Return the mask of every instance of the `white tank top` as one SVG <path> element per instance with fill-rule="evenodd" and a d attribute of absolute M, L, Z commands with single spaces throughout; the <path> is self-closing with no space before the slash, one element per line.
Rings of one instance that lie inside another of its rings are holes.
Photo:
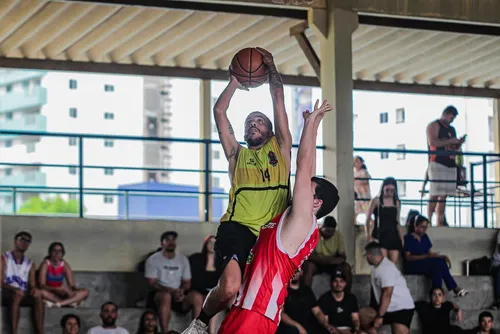
<path fill-rule="evenodd" d="M 17 263 L 11 251 L 3 253 L 5 265 L 4 282 L 9 285 L 20 289 L 27 292 L 28 287 L 29 273 L 32 265 L 32 261 L 27 256 L 23 256 L 21 263 Z"/>

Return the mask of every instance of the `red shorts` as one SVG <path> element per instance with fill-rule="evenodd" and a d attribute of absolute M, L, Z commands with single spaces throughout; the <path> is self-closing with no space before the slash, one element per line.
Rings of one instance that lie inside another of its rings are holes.
<path fill-rule="evenodd" d="M 256 333 L 263 334 L 274 334 L 277 329 L 277 324 L 270 319 L 259 313 L 237 307 L 233 307 L 223 321 L 219 329 L 218 334 L 252 334 Z"/>

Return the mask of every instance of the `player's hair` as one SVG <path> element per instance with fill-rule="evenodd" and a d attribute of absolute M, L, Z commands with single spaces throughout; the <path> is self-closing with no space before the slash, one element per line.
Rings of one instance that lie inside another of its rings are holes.
<path fill-rule="evenodd" d="M 316 214 L 316 218 L 319 219 L 327 215 L 333 211 L 337 205 L 339 201 L 339 197 L 338 190 L 332 183 L 323 178 L 316 177 L 312 177 L 311 180 L 317 184 L 315 191 L 315 198 L 323 201 L 322 205 Z"/>

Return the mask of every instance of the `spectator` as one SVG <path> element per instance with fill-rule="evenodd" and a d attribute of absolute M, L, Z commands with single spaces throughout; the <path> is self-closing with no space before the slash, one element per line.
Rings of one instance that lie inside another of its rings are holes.
<path fill-rule="evenodd" d="M 65 314 L 61 319 L 60 324 L 62 329 L 62 333 L 65 334 L 76 334 L 80 333 L 81 323 L 80 319 L 77 315 L 73 314 Z"/>
<path fill-rule="evenodd" d="M 182 313 L 188 312 L 192 308 L 191 300 L 186 297 L 186 291 L 190 290 L 191 280 L 191 272 L 189 262 L 186 256 L 176 252 L 176 240 L 178 236 L 177 232 L 173 231 L 167 231 L 162 234 L 160 240 L 161 240 L 162 250 L 151 255 L 146 261 L 145 276 L 153 290 L 149 295 L 147 304 L 158 308 L 160 323 L 163 332 L 167 332 L 172 309 L 173 310 Z"/>
<path fill-rule="evenodd" d="M 209 291 L 217 285 L 218 278 L 215 266 L 215 251 L 214 253 L 215 236 L 211 235 L 204 240 L 201 253 L 194 253 L 189 258 L 192 279 L 191 284 L 191 290 L 187 296 L 193 306 L 193 318 L 197 318 L 201 311 L 204 301 Z M 214 334 L 217 321 L 216 316 L 210 320 L 209 329 L 209 334 Z"/>
<path fill-rule="evenodd" d="M 287 290 L 288 294 L 286 299 L 281 317 L 281 321 L 276 334 L 286 334 L 323 333 L 325 328 L 330 327 L 327 319 L 317 304 L 315 296 L 310 287 L 301 283 L 303 271 L 299 269 L 294 275 Z"/>
<path fill-rule="evenodd" d="M 391 261 L 397 264 L 399 259 L 399 254 L 403 247 L 403 231 L 400 222 L 400 215 L 401 203 L 398 196 L 397 183 L 394 178 L 390 177 L 383 180 L 379 196 L 371 200 L 366 219 L 367 235 L 368 241 L 377 241 L 383 249 L 383 254 L 388 257 Z M 372 213 L 375 217 L 373 231 L 372 228 L 371 219 Z"/>
<path fill-rule="evenodd" d="M 88 297 L 88 290 L 83 288 L 78 288 L 75 283 L 72 270 L 68 262 L 63 260 L 65 253 L 64 245 L 60 242 L 52 242 L 48 249 L 48 254 L 40 266 L 39 271 L 39 282 L 45 304 L 49 307 L 55 306 L 58 307 L 68 306 L 75 307 L 81 305 L 82 301 Z M 62 284 L 66 278 L 67 285 Z"/>
<path fill-rule="evenodd" d="M 493 329 L 494 325 L 494 320 L 493 316 L 490 312 L 486 311 L 481 313 L 480 314 L 478 318 L 478 327 L 475 328 L 470 330 L 466 331 L 466 333 L 473 334 L 496 334 L 497 332 Z"/>
<path fill-rule="evenodd" d="M 408 233 L 405 237 L 404 258 L 405 256 L 405 273 L 412 275 L 424 275 L 432 279 L 432 286 L 435 288 L 440 288 L 444 282 L 448 290 L 453 290 L 456 296 L 461 297 L 466 295 L 468 291 L 457 286 L 456 282 L 451 275 L 449 270 L 451 263 L 448 257 L 444 255 L 440 255 L 431 251 L 432 244 L 426 233 L 429 223 L 428 219 L 421 215 L 416 215 L 413 219 L 409 226 Z"/>
<path fill-rule="evenodd" d="M 310 286 L 311 286 L 314 274 L 328 273 L 330 276 L 335 270 L 340 269 L 346 274 L 347 280 L 347 286 L 346 291 L 350 291 L 352 282 L 351 266 L 345 262 L 346 260 L 344 238 L 340 231 L 336 231 L 337 222 L 333 216 L 326 216 L 320 230 L 320 239 L 317 245 L 304 265 L 304 284 Z"/>
<path fill-rule="evenodd" d="M 445 222 L 446 197 L 456 193 L 457 183 L 457 167 L 455 155 L 442 155 L 430 154 L 428 170 L 428 178 L 430 182 L 430 194 L 428 206 L 428 216 L 430 221 L 435 211 L 436 213 L 438 226 L 444 226 Z M 453 106 L 447 106 L 443 111 L 440 119 L 434 121 L 428 124 L 426 131 L 429 151 L 459 151 L 462 144 L 465 143 L 466 135 L 457 140 L 456 130 L 451 124 L 458 115 L 458 110 Z"/>
<path fill-rule="evenodd" d="M 146 310 L 142 315 L 140 319 L 139 330 L 138 328 L 137 334 L 161 334 L 157 331 L 158 325 L 158 319 L 155 313 L 151 310 Z"/>
<path fill-rule="evenodd" d="M 374 333 L 383 325 L 391 325 L 392 333 L 401 334 L 408 334 L 414 312 L 414 303 L 411 295 L 406 283 L 405 279 L 394 263 L 383 256 L 382 246 L 375 242 L 370 242 L 365 247 L 367 262 L 373 266 L 371 274 L 371 283 L 376 302 L 376 309 L 372 307 L 365 307 L 360 310 L 360 319 L 362 328 L 366 330 L 370 333 Z"/>
<path fill-rule="evenodd" d="M 333 273 L 331 280 L 331 291 L 324 294 L 318 301 L 318 305 L 322 311 L 328 318 L 329 325 L 333 327 L 328 331 L 339 334 L 362 333 L 360 328 L 359 309 L 356 296 L 350 293 L 345 292 L 344 290 L 346 286 L 346 275 L 340 270 L 338 270 Z"/>
<path fill-rule="evenodd" d="M 492 304 L 492 309 L 500 309 L 500 231 L 497 235 L 497 241 L 495 246 L 495 250 L 492 255 L 491 272 L 493 278 L 494 284 L 495 301 L 493 305 Z"/>
<path fill-rule="evenodd" d="M 34 326 L 37 334 L 44 334 L 44 308 L 41 290 L 36 288 L 35 265 L 32 260 L 25 255 L 32 241 L 32 237 L 30 233 L 23 231 L 16 234 L 14 238 L 14 249 L 9 252 L 5 252 L 1 258 L 2 272 L 2 304 L 9 308 L 8 311 L 11 328 L 11 333 L 17 334 L 21 306 L 32 306 L 34 313 Z"/>
<path fill-rule="evenodd" d="M 129 332 L 125 329 L 116 325 L 116 321 L 118 317 L 118 306 L 114 303 L 109 301 L 101 305 L 100 317 L 102 321 L 102 325 L 91 328 L 86 334 L 129 334 Z"/>
<path fill-rule="evenodd" d="M 456 317 L 457 321 L 462 321 L 462 312 L 458 306 L 448 301 L 444 301 L 444 292 L 442 288 L 436 287 L 431 289 L 430 294 L 430 302 L 424 301 L 416 302 L 416 308 L 422 327 L 423 333 L 430 334 L 444 334 L 442 333 L 451 334 L 461 333 L 464 331 L 459 327 L 450 325 L 450 314 L 452 311 L 456 312 Z"/>
<path fill-rule="evenodd" d="M 358 215 L 367 213 L 369 206 L 369 202 L 371 198 L 371 193 L 369 180 L 371 176 L 368 171 L 364 159 L 360 156 L 356 156 L 353 163 L 354 175 L 355 207 L 354 224 L 357 225 L 357 219 Z"/>

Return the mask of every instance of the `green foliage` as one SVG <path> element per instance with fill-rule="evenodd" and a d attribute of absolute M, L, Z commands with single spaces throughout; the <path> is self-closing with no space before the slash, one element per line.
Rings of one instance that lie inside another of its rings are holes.
<path fill-rule="evenodd" d="M 77 200 L 73 199 L 66 201 L 59 196 L 51 198 L 43 199 L 39 197 L 33 197 L 24 203 L 19 210 L 19 213 L 57 213 L 78 214 L 79 210 L 79 203 Z"/>

